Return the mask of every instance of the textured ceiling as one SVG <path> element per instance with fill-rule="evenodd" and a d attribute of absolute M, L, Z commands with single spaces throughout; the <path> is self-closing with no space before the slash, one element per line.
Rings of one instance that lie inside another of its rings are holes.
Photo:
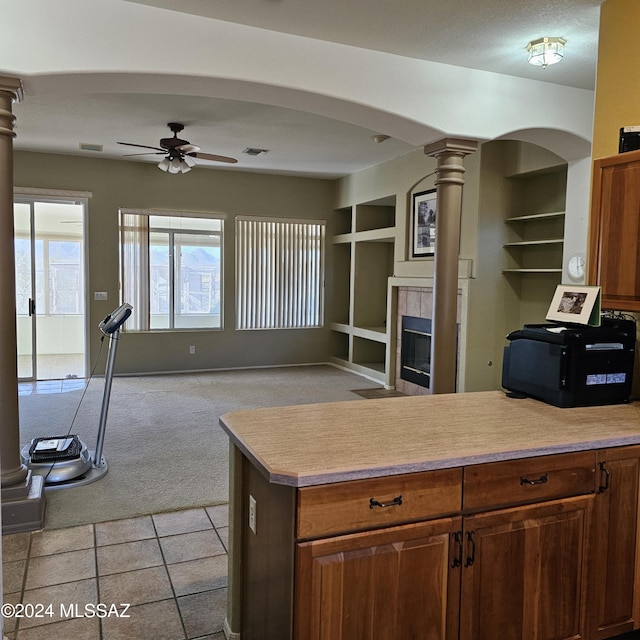
<path fill-rule="evenodd" d="M 125 0 L 129 2 L 282 32 L 417 58 L 593 90 L 595 79 L 600 0 L 480 0 L 321 0 Z M 17 118 L 16 149 L 79 154 L 79 143 L 104 144 L 103 157 L 119 157 L 136 151 L 115 145 L 117 140 L 155 146 L 161 138 L 171 135 L 165 124 L 174 120 L 188 124 L 181 137 L 201 147 L 204 152 L 238 157 L 240 163 L 229 168 L 307 175 L 331 178 L 355 172 L 411 151 L 413 147 L 394 138 L 377 145 L 370 137 L 378 132 L 304 112 L 253 103 L 181 95 L 105 94 L 65 96 L 33 95 L 14 107 Z M 544 70 L 526 64 L 526 42 L 544 36 L 561 36 L 567 40 L 564 62 Z M 269 153 L 254 158 L 241 153 L 247 147 L 269 149 Z M 153 156 L 140 156 L 131 160 L 158 160 Z M 188 35 L 180 34 L 180 42 L 188 42 Z"/>
<path fill-rule="evenodd" d="M 526 62 L 526 46 L 529 41 L 545 36 L 559 36 L 566 40 L 566 64 L 548 68 L 543 72 L 545 81 L 593 90 L 595 76 L 600 0 L 321 0 L 179 0 L 127 0 L 133 2 L 298 35 L 411 57 L 541 80 L 541 71 Z"/>

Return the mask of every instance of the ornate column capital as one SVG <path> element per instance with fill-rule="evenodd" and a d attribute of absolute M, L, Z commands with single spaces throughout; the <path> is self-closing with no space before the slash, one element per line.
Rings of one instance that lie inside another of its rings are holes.
<path fill-rule="evenodd" d="M 22 101 L 24 92 L 22 82 L 20 78 L 0 75 L 0 91 L 11 93 L 14 97 L 14 101 Z"/>
<path fill-rule="evenodd" d="M 437 157 L 444 153 L 451 153 L 463 156 L 476 152 L 478 147 L 478 142 L 474 140 L 451 138 L 444 138 L 428 145 L 424 146 L 424 153 L 430 156 Z"/>
<path fill-rule="evenodd" d="M 22 101 L 23 95 L 23 89 L 22 82 L 19 78 L 4 76 L 0 76 L 0 135 L 7 136 L 12 138 L 16 136 L 13 126 L 15 119 L 11 109 L 11 103 Z"/>

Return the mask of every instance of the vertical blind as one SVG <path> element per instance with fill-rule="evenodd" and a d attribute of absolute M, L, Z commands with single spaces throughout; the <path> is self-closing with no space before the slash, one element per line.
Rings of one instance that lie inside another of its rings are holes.
<path fill-rule="evenodd" d="M 307 328 L 322 326 L 324 297 L 324 251 L 325 221 L 289 220 L 236 217 L 236 327 L 240 329 Z"/>
<path fill-rule="evenodd" d="M 133 307 L 133 312 L 128 323 L 128 329 L 132 331 L 145 331 L 150 329 L 149 310 L 149 219 L 147 215 L 141 215 L 120 211 L 121 272 L 122 300 L 130 303 Z"/>

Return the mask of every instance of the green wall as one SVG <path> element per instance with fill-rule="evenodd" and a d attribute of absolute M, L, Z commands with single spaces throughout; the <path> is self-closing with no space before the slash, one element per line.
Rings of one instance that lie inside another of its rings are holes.
<path fill-rule="evenodd" d="M 331 332 L 327 328 L 286 330 L 236 331 L 234 313 L 234 216 L 239 215 L 289 217 L 326 220 L 328 237 L 334 233 L 333 209 L 335 181 L 205 168 L 201 167 L 183 175 L 172 175 L 159 171 L 155 164 L 16 151 L 14 163 L 14 185 L 20 187 L 91 192 L 87 218 L 88 248 L 88 310 L 90 367 L 95 364 L 100 344 L 100 333 L 96 326 L 118 303 L 118 208 L 169 209 L 180 211 L 206 211 L 226 214 L 224 249 L 224 329 L 215 331 L 124 333 L 121 338 L 116 369 L 117 373 L 132 373 L 213 369 L 325 362 L 329 360 Z M 327 242 L 327 283 L 331 283 L 332 246 Z M 108 301 L 93 301 L 93 291 L 107 291 Z M 331 290 L 326 290 L 326 318 L 331 317 Z M 106 353 L 104 348 L 96 371 L 103 372 Z M 189 345 L 196 345 L 196 355 L 189 355 Z"/>

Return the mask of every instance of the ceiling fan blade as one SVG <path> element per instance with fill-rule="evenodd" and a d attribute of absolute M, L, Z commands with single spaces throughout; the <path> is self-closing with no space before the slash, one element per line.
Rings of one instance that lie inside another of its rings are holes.
<path fill-rule="evenodd" d="M 217 162 L 232 163 L 238 163 L 237 159 L 225 156 L 211 154 L 200 152 L 194 152 L 186 154 L 195 158 Z"/>
<path fill-rule="evenodd" d="M 179 151 L 185 154 L 192 154 L 201 151 L 201 148 L 196 145 L 189 143 L 187 143 L 176 147 L 175 148 Z"/>
<path fill-rule="evenodd" d="M 153 149 L 159 152 L 165 152 L 167 151 L 159 147 L 144 145 L 137 144 L 124 142 L 117 142 L 117 144 L 136 147 L 140 148 Z"/>
<path fill-rule="evenodd" d="M 132 154 L 125 154 L 121 157 L 131 157 L 135 156 L 152 155 L 164 155 L 167 153 L 164 151 L 158 151 L 156 152 L 147 152 Z"/>

